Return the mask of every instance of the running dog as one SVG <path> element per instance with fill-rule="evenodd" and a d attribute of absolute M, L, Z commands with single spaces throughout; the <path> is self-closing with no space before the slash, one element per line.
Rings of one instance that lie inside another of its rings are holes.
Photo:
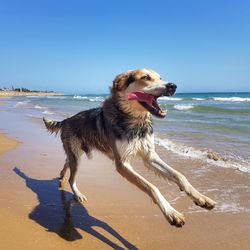
<path fill-rule="evenodd" d="M 133 184 L 149 195 L 158 206 L 170 224 L 180 228 L 185 223 L 184 216 L 173 208 L 156 187 L 136 172 L 129 163 L 135 155 L 139 155 L 143 161 L 145 166 L 157 174 L 174 182 L 178 185 L 181 191 L 185 191 L 188 196 L 193 200 L 196 205 L 210 210 L 217 204 L 211 199 L 198 192 L 188 181 L 184 175 L 167 165 L 158 155 L 155 151 L 153 130 L 152 125 L 151 115 L 161 118 L 166 117 L 166 112 L 161 109 L 157 102 L 157 98 L 161 96 L 171 96 L 176 92 L 177 85 L 162 80 L 159 74 L 152 70 L 148 69 L 140 69 L 138 70 L 131 70 L 118 75 L 114 80 L 111 89 L 111 96 L 106 99 L 101 107 L 83 111 L 71 117 L 59 122 L 43 119 L 46 127 L 52 133 L 56 133 L 60 132 L 61 138 L 66 155 L 66 162 L 60 174 L 61 183 L 66 180 L 65 175 L 68 168 L 70 169 L 70 175 L 69 182 L 76 199 L 81 202 L 86 201 L 86 197 L 78 190 L 76 182 L 76 175 L 79 165 L 79 159 L 84 152 L 88 158 L 92 158 L 92 151 L 96 149 L 102 152 L 115 162 L 116 170 L 124 177 Z"/>

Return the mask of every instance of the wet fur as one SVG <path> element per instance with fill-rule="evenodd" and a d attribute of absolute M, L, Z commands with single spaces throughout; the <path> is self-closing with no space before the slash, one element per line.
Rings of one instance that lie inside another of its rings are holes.
<path fill-rule="evenodd" d="M 172 168 L 162 161 L 155 151 L 154 144 L 153 128 L 150 113 L 146 110 L 136 101 L 128 101 L 127 96 L 128 93 L 135 90 L 142 90 L 146 88 L 152 88 L 161 82 L 159 75 L 155 71 L 142 69 L 140 70 L 129 71 L 119 75 L 114 79 L 110 97 L 106 99 L 101 107 L 84 111 L 77 114 L 60 122 L 51 121 L 44 119 L 44 122 L 48 130 L 52 133 L 56 133 L 60 132 L 62 142 L 67 158 L 63 169 L 60 175 L 63 184 L 65 179 L 65 175 L 68 168 L 70 169 L 70 175 L 69 182 L 76 198 L 80 201 L 87 200 L 85 196 L 78 190 L 76 183 L 76 175 L 81 155 L 85 153 L 89 159 L 93 156 L 91 153 L 93 149 L 97 149 L 106 155 L 115 162 L 117 171 L 129 181 L 138 187 L 149 195 L 159 207 L 170 224 L 180 227 L 184 224 L 184 216 L 174 209 L 161 194 L 157 188 L 133 170 L 130 161 L 133 156 L 137 155 L 141 156 L 145 166 L 157 174 L 174 182 L 193 199 L 196 204 L 211 210 L 215 204 L 211 199 L 199 193 L 187 180 L 182 174 Z M 149 76 L 147 80 L 142 80 L 142 76 L 146 74 Z"/>

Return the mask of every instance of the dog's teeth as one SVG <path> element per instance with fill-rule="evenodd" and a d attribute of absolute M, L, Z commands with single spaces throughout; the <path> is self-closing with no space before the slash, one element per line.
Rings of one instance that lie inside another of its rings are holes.
<path fill-rule="evenodd" d="M 165 110 L 159 110 L 159 113 L 162 114 L 166 114 L 168 112 Z"/>

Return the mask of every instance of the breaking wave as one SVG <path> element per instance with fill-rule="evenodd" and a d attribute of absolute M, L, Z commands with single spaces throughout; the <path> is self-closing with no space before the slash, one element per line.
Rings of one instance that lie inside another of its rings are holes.
<path fill-rule="evenodd" d="M 14 105 L 15 109 L 16 107 L 25 106 L 29 104 L 31 102 L 28 100 L 24 101 L 20 101 L 18 102 Z"/>
<path fill-rule="evenodd" d="M 182 98 L 176 97 L 172 97 L 164 96 L 163 97 L 159 97 L 158 100 L 171 101 L 180 101 L 184 99 Z"/>
<path fill-rule="evenodd" d="M 192 147 L 187 146 L 175 143 L 168 139 L 163 139 L 155 137 L 155 143 L 180 156 L 187 158 L 193 159 L 197 159 L 202 161 L 219 167 L 226 168 L 230 168 L 238 170 L 242 172 L 245 172 L 250 173 L 250 162 L 242 159 L 236 160 L 230 157 L 224 158 L 226 157 L 221 157 L 218 153 L 206 150 L 199 150 Z"/>
<path fill-rule="evenodd" d="M 39 105 L 35 105 L 34 108 L 37 109 L 42 110 L 40 109 L 45 109 L 47 108 Z"/>
<path fill-rule="evenodd" d="M 105 98 L 104 96 L 84 96 L 77 95 L 73 96 L 73 99 L 80 100 L 81 100 L 93 102 L 102 102 L 106 99 Z"/>
<path fill-rule="evenodd" d="M 45 114 L 50 115 L 56 114 L 50 111 L 46 110 L 41 113 Z"/>
<path fill-rule="evenodd" d="M 207 100 L 204 98 L 192 98 L 192 100 L 201 101 Z"/>
<path fill-rule="evenodd" d="M 174 109 L 182 111 L 185 110 L 189 110 L 194 108 L 194 106 L 192 105 L 174 105 Z"/>
<path fill-rule="evenodd" d="M 250 102 L 250 98 L 234 97 L 213 97 L 212 99 L 216 101 L 229 102 Z"/>
<path fill-rule="evenodd" d="M 82 96 L 76 95 L 72 97 L 74 98 L 72 99 L 86 100 L 89 98 L 86 96 Z"/>

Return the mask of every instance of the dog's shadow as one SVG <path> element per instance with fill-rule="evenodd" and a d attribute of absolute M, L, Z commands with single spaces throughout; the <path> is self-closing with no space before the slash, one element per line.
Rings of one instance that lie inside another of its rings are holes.
<path fill-rule="evenodd" d="M 19 169 L 16 166 L 13 170 L 16 174 L 25 180 L 26 186 L 36 193 L 39 203 L 29 215 L 29 218 L 33 220 L 42 226 L 48 230 L 46 231 L 57 233 L 59 236 L 68 241 L 74 241 L 82 238 L 82 235 L 77 230 L 77 228 L 82 230 L 90 234 L 100 240 L 114 249 L 125 249 L 123 248 L 132 249 L 137 249 L 136 247 L 125 239 L 110 226 L 106 223 L 90 215 L 85 207 L 81 204 L 75 201 L 72 194 L 66 191 L 59 190 L 59 178 L 55 178 L 51 180 L 41 180 L 33 179 L 29 177 Z M 118 245 L 114 242 L 94 229 L 93 227 L 98 227 L 104 230 L 121 242 L 124 247 Z"/>

